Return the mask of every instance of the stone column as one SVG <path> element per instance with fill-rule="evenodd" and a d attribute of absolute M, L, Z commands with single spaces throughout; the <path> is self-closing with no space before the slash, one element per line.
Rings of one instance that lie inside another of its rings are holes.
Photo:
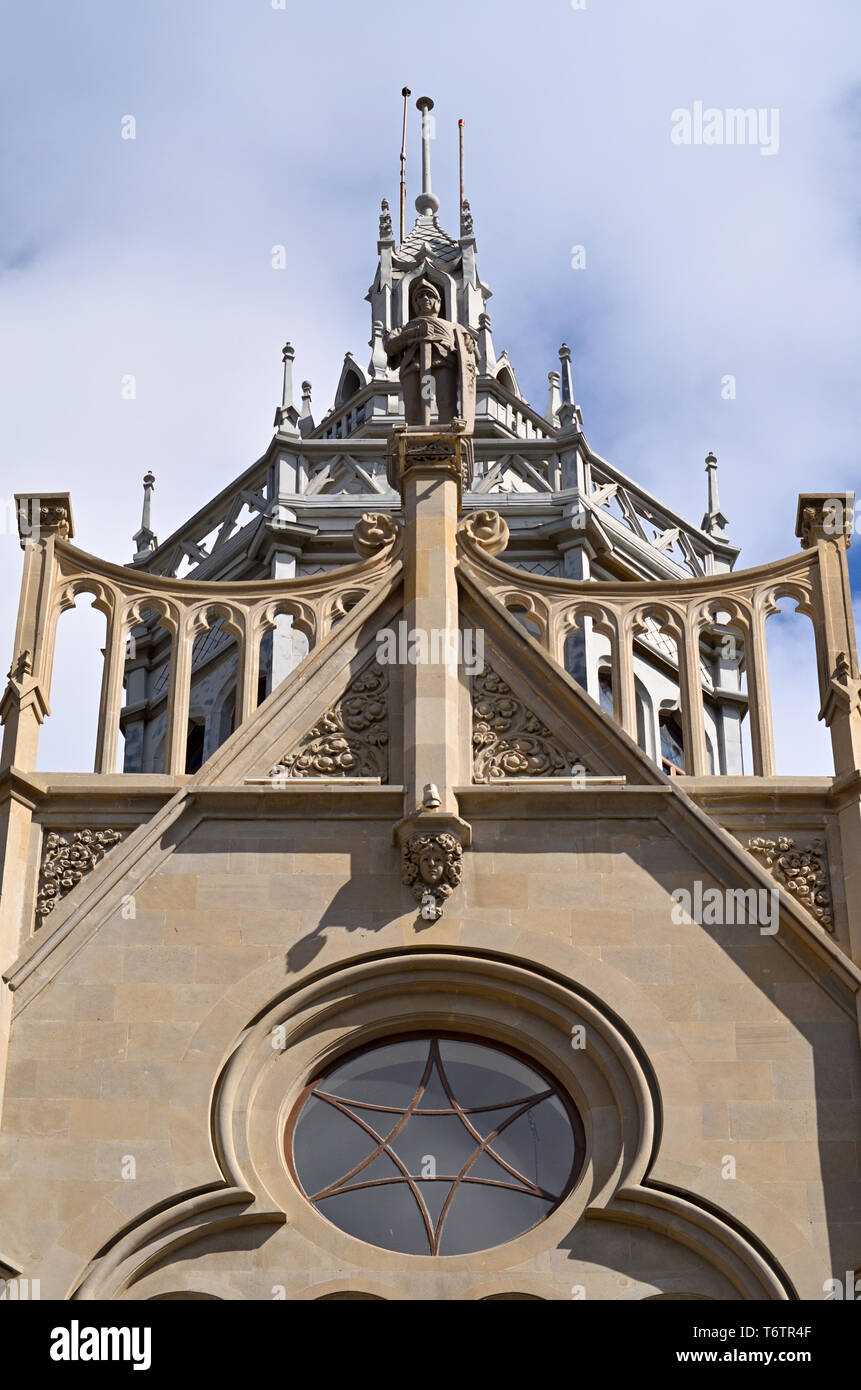
<path fill-rule="evenodd" d="M 13 765 L 24 771 L 35 770 L 39 727 L 50 710 L 48 705 L 53 657 L 53 635 L 50 630 L 53 587 L 55 542 L 71 539 L 73 533 L 71 499 L 66 493 L 16 494 L 18 528 L 24 559 L 13 659 L 6 689 L 0 702 L 0 718 L 5 726 L 0 765 L 0 773 Z"/>
<path fill-rule="evenodd" d="M 276 543 L 269 556 L 271 578 L 277 580 L 294 580 L 297 576 L 298 566 L 304 545 L 317 531 L 317 527 L 297 522 L 295 510 L 280 500 L 266 522 L 267 530 L 275 536 Z M 268 693 L 272 692 L 308 655 L 309 645 L 306 635 L 293 626 L 291 614 L 277 614 L 272 635 L 272 660 Z"/>
<path fill-rule="evenodd" d="M 105 654 L 102 677 L 94 769 L 95 773 L 114 773 L 116 769 L 121 712 L 123 701 L 123 681 L 126 652 L 126 628 L 113 604 L 107 624 Z"/>
<path fill-rule="evenodd" d="M 19 784 L 14 773 L 7 771 L 0 792 L 0 863 L 3 867 L 0 882 L 0 974 L 5 973 L 16 959 L 29 930 L 31 919 L 25 920 L 25 910 L 32 910 L 33 899 L 31 873 L 31 860 L 34 839 L 32 819 L 36 804 L 31 798 L 25 785 Z M 12 1012 L 12 990 L 0 979 L 0 1114 L 2 1109 L 7 1054 Z"/>
<path fill-rule="evenodd" d="M 685 770 L 688 775 L 701 776 L 706 773 L 706 754 L 699 639 L 699 628 L 688 618 L 676 635 L 679 667 L 681 706 L 681 716 L 684 738 Z"/>
<path fill-rule="evenodd" d="M 33 843 L 32 817 L 36 805 L 25 782 L 18 781 L 13 770 L 34 771 L 36 764 L 39 729 L 49 711 L 48 701 L 52 664 L 51 614 L 56 542 L 69 539 L 73 533 L 71 502 L 68 494 L 16 494 L 19 537 L 25 555 L 12 664 L 0 711 L 5 726 L 0 771 L 0 972 L 6 971 L 17 956 L 29 926 L 24 914 L 31 902 L 29 886 Z M 13 997 L 5 983 L 0 983 L 0 1107 L 2 1100 Z"/>
<path fill-rule="evenodd" d="M 815 622 L 817 658 L 822 707 L 820 715 L 831 733 L 836 775 L 850 774 L 861 769 L 861 705 L 859 701 L 859 674 L 847 557 L 854 517 L 854 493 L 818 493 L 799 495 L 796 530 L 804 549 L 817 548 L 820 582 L 819 607 Z"/>
<path fill-rule="evenodd" d="M 796 529 L 803 549 L 817 548 L 820 590 L 816 596 L 814 622 L 821 703 L 820 714 L 831 734 L 836 780 L 843 794 L 837 799 L 851 955 L 855 961 L 861 963 L 861 682 L 856 645 L 847 557 L 854 520 L 854 493 L 818 493 L 799 495 Z"/>
<path fill-rule="evenodd" d="M 405 816 L 394 832 L 405 856 L 405 875 L 422 907 L 422 916 L 434 921 L 459 878 L 462 847 L 469 842 L 469 826 L 460 819 L 454 789 L 460 775 L 459 728 L 460 681 L 458 669 L 458 604 L 456 570 L 456 532 L 462 492 L 472 480 L 472 440 L 456 429 L 448 433 L 407 426 L 393 432 L 388 458 L 390 483 L 401 491 L 404 515 L 404 614 L 410 650 L 404 668 L 404 748 Z"/>

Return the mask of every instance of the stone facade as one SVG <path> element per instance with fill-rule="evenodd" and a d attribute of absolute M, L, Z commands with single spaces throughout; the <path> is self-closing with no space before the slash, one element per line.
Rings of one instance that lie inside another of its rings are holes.
<path fill-rule="evenodd" d="M 638 575 L 599 546 L 601 490 L 626 487 L 592 480 L 588 519 L 572 528 L 580 558 L 604 555 L 599 575 L 574 562 L 561 486 L 545 505 L 564 560 L 540 568 L 515 511 L 490 492 L 500 452 L 526 446 L 499 414 L 512 409 L 513 369 L 494 357 L 469 215 L 457 244 L 422 210 L 411 240 L 396 248 L 384 214 L 371 312 L 389 332 L 418 273 L 434 276 L 445 311 L 477 336 L 479 364 L 476 425 L 405 426 L 385 413 L 398 392 L 381 356 L 381 329 L 367 375 L 350 359 L 338 391 L 351 406 L 366 491 L 307 493 L 314 444 L 346 426 L 344 410 L 317 426 L 296 410 L 286 384 L 270 466 L 301 460 L 305 491 L 269 491 L 223 573 L 198 552 L 196 574 L 177 577 L 152 533 L 148 499 L 133 566 L 104 565 L 74 548 L 69 498 L 20 499 L 40 533 L 24 533 L 24 575 L 15 655 L 2 705 L 0 947 L 4 980 L 0 1034 L 0 1256 L 5 1276 L 39 1279 L 43 1297 L 80 1300 L 215 1299 L 815 1299 L 861 1264 L 859 986 L 861 982 L 861 688 L 848 593 L 845 531 L 832 525 L 834 495 L 808 494 L 799 503 L 800 552 L 756 570 L 734 572 L 722 534 L 675 528 Z M 297 1107 L 332 1065 L 385 1041 L 435 1035 L 497 1048 L 535 1067 L 570 1107 L 579 1160 L 560 1199 L 538 1220 L 469 1254 L 412 1254 L 348 1232 L 303 1192 L 292 1163 Z M 34 771 L 39 726 L 47 714 L 56 621 L 81 591 L 91 592 L 109 621 L 96 771 L 56 775 Z M 834 744 L 834 775 L 792 780 L 774 775 L 764 654 L 764 618 L 786 592 L 814 623 L 823 713 Z M 661 766 L 657 729 L 642 739 L 636 694 L 650 640 L 661 680 L 671 681 L 658 636 L 675 644 L 672 689 L 685 766 Z M 755 768 L 727 776 L 730 730 L 702 664 L 728 625 L 743 636 L 746 696 L 719 680 L 737 724 L 749 718 Z M 542 428 L 549 454 L 584 481 L 588 454 L 569 384 Z M 479 669 L 445 653 L 381 659 L 380 633 L 455 636 L 461 657 L 482 635 Z M 154 614 L 170 643 L 170 668 L 156 708 L 156 662 L 126 651 L 129 631 L 152 641 Z M 188 719 L 221 717 L 231 681 L 233 728 L 208 722 L 199 766 L 186 768 Z M 121 722 L 136 728 L 138 771 L 114 773 Z M 685 572 L 660 556 L 694 532 Z M 227 639 L 203 661 L 192 655 L 216 623 Z M 565 659 L 572 632 L 584 643 L 589 675 Z M 330 498 L 327 536 L 310 520 L 322 494 Z M 163 733 L 163 771 L 148 766 L 145 749 Z M 723 524 L 712 472 L 709 516 Z M 610 700 L 595 683 L 606 659 Z M 381 475 L 365 442 L 390 465 Z M 261 645 L 271 645 L 261 686 Z"/>

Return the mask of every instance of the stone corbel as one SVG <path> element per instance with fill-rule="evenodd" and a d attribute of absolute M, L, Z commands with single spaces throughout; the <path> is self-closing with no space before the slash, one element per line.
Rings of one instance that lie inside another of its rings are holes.
<path fill-rule="evenodd" d="M 402 862 L 402 881 L 420 905 L 420 916 L 426 922 L 436 922 L 443 914 L 445 905 L 461 881 L 463 852 L 470 842 L 471 827 L 459 818 L 429 810 L 426 816 L 419 815 L 403 820 L 396 829 L 395 837 L 401 848 Z M 426 794 L 432 793 L 434 789 L 428 788 Z"/>

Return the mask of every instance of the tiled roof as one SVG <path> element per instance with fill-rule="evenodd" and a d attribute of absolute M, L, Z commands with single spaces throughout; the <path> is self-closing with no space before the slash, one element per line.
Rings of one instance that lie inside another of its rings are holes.
<path fill-rule="evenodd" d="M 440 226 L 437 216 L 426 213 L 418 215 L 413 228 L 398 249 L 395 256 L 415 261 L 421 254 L 426 244 L 435 258 L 444 261 L 454 261 L 461 255 L 460 243 L 452 240 Z"/>

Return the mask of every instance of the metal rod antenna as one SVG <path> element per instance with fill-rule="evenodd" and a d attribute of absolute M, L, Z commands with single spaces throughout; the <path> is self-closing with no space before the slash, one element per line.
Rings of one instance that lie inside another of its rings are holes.
<path fill-rule="evenodd" d="M 406 196 L 405 173 L 406 151 L 407 120 L 408 100 L 411 94 L 410 89 L 405 86 L 402 90 L 403 104 L 403 114 L 402 143 L 400 157 L 400 243 L 404 243 L 405 235 L 405 208 Z"/>
<path fill-rule="evenodd" d="M 464 176 L 464 121 L 461 117 L 458 121 L 459 139 L 459 169 L 460 191 L 460 205 L 461 211 L 463 207 L 465 191 Z"/>

